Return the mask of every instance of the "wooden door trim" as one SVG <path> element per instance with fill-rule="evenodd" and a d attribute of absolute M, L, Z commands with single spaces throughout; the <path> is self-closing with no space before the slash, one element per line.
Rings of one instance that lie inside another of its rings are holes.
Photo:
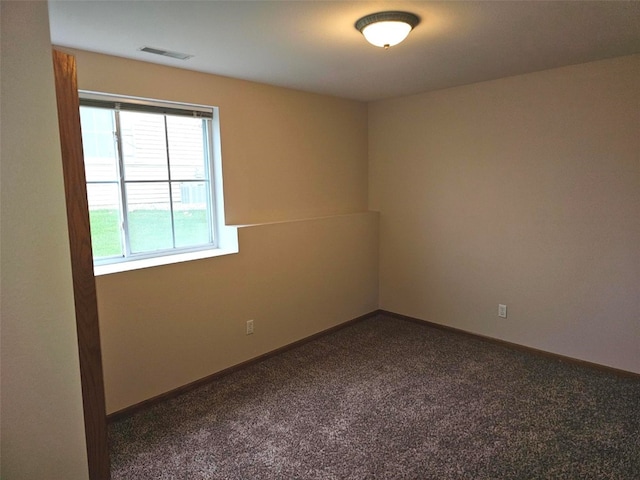
<path fill-rule="evenodd" d="M 97 301 L 93 262 L 80 121 L 76 62 L 74 56 L 54 50 L 53 60 L 66 201 L 78 343 L 85 429 L 90 480 L 110 480 L 110 470 L 107 437 L 107 421 L 98 317 Z"/>

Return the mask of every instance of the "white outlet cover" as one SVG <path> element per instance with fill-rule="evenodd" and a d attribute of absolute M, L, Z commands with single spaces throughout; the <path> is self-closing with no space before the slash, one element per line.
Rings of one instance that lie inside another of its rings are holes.
<path fill-rule="evenodd" d="M 503 304 L 499 304 L 498 309 L 498 316 L 504 318 L 508 317 L 507 316 L 507 306 Z"/>

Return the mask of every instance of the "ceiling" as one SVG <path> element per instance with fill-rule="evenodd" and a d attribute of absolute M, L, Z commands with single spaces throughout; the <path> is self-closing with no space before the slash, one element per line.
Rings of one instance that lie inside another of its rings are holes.
<path fill-rule="evenodd" d="M 308 0 L 286 1 L 222 1 L 158 0 L 152 1 L 94 0 L 50 1 L 51 38 L 54 45 L 70 47 L 335 96 L 365 101 L 405 95 L 640 52 L 640 1 L 445 1 L 322 1 Z M 383 10 L 403 10 L 417 14 L 422 21 L 402 44 L 385 50 L 369 45 L 353 25 L 361 16 Z M 139 51 L 144 46 L 191 54 L 189 60 L 177 60 Z"/>

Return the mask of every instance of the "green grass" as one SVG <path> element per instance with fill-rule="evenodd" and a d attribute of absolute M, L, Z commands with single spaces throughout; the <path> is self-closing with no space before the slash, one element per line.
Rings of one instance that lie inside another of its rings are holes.
<path fill-rule="evenodd" d="M 122 255 L 122 251 L 120 241 L 119 215 L 117 210 L 89 210 L 90 217 L 92 244 L 94 258 Z"/>
<path fill-rule="evenodd" d="M 138 253 L 173 248 L 173 241 L 171 233 L 171 219 L 168 211 L 158 210 L 136 210 L 129 213 L 129 233 L 132 251 Z M 90 210 L 91 233 L 94 258 L 117 256 L 123 255 L 123 249 L 121 245 L 120 220 L 118 210 Z M 176 233 L 176 247 L 186 247 L 194 245 L 206 244 L 209 240 L 209 229 L 206 216 L 206 211 L 202 210 L 175 211 L 174 217 Z"/>

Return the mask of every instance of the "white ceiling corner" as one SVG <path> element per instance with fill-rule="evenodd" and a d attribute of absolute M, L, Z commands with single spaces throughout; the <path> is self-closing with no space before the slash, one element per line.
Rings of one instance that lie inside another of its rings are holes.
<path fill-rule="evenodd" d="M 405 95 L 640 52 L 640 2 L 634 1 L 324 1 L 307 0 L 284 1 L 98 0 L 49 0 L 51 35 L 53 45 L 70 47 L 319 93 L 365 101 Z M 386 51 L 369 45 L 354 27 L 356 20 L 364 15 L 382 10 L 406 10 L 421 16 L 421 22 L 403 43 Z M 183 61 L 140 52 L 143 46 L 190 54 L 194 57 Z"/>

